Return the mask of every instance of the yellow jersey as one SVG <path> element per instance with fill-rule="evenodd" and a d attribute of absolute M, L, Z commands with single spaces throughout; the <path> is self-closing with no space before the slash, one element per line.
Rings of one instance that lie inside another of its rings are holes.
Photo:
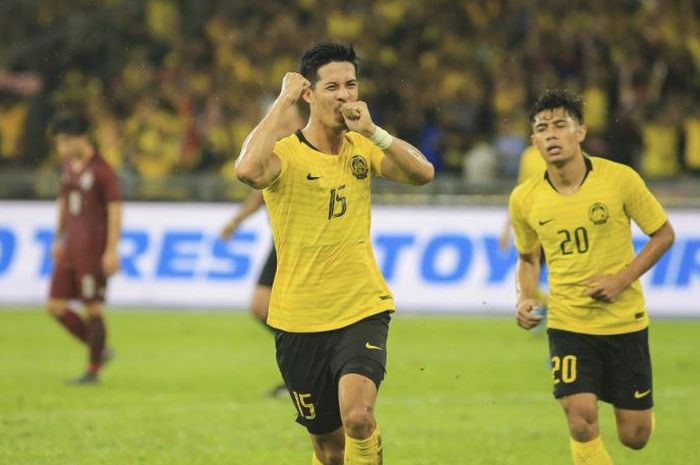
<path fill-rule="evenodd" d="M 520 253 L 531 253 L 541 242 L 549 271 L 548 327 L 587 334 L 604 335 L 632 332 L 646 328 L 649 322 L 640 282 L 636 281 L 621 293 L 614 303 L 601 302 L 585 295 L 587 288 L 584 281 L 598 274 L 616 274 L 635 258 L 630 225 L 630 218 L 648 235 L 658 230 L 668 219 L 662 207 L 636 172 L 629 167 L 597 157 L 585 157 L 587 175 L 576 193 L 562 196 L 550 183 L 546 172 L 541 176 L 532 178 L 515 188 L 510 197 L 509 210 L 515 234 L 515 246 Z"/>
<path fill-rule="evenodd" d="M 278 262 L 267 319 L 269 326 L 290 332 L 319 332 L 341 328 L 372 315 L 394 309 L 393 298 L 376 263 L 370 239 L 370 182 L 373 175 L 381 176 L 381 163 L 385 154 L 369 140 L 356 132 L 346 132 L 339 155 L 331 155 L 318 151 L 304 137 L 300 130 L 276 143 L 274 150 L 281 163 L 281 174 L 262 192 L 268 208 Z"/>

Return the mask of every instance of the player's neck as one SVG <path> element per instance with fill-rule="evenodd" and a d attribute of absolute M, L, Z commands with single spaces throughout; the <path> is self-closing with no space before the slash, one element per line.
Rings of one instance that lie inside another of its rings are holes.
<path fill-rule="evenodd" d="M 89 162 L 95 155 L 95 151 L 94 146 L 90 145 L 79 151 L 77 155 L 71 159 L 71 163 L 74 169 L 79 170 L 86 166 Z"/>
<path fill-rule="evenodd" d="M 342 147 L 344 138 L 345 130 L 337 130 L 323 126 L 323 125 L 310 121 L 308 125 L 302 130 L 304 136 L 312 146 L 316 148 L 320 151 L 327 154 L 337 155 L 340 151 Z"/>
<path fill-rule="evenodd" d="M 580 187 L 586 175 L 587 169 L 583 155 L 580 150 L 577 154 L 560 164 L 549 164 L 547 169 L 550 182 L 557 191 L 562 194 L 567 195 L 575 193 Z"/>

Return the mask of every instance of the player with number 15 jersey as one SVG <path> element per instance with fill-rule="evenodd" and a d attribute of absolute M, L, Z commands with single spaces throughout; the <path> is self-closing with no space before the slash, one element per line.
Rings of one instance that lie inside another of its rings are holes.
<path fill-rule="evenodd" d="M 325 331 L 341 328 L 374 314 L 393 308 L 393 298 L 376 264 L 370 241 L 370 188 L 372 175 L 381 175 L 381 163 L 385 154 L 366 138 L 357 133 L 349 132 L 345 134 L 341 151 L 338 155 L 329 155 L 319 151 L 308 142 L 300 130 L 276 143 L 275 152 L 281 161 L 281 171 L 277 179 L 263 191 L 269 211 L 278 257 L 277 271 L 272 293 L 268 322 L 273 327 L 292 332 L 310 332 Z"/>

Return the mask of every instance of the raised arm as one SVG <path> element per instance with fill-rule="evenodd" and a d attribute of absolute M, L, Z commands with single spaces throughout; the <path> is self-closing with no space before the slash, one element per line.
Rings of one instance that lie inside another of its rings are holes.
<path fill-rule="evenodd" d="M 398 182 L 415 185 L 423 185 L 431 181 L 434 176 L 434 167 L 416 147 L 403 140 L 391 135 L 383 129 L 375 125 L 372 120 L 365 102 L 359 101 L 345 104 L 342 109 L 343 116 L 349 129 L 358 132 L 368 138 L 386 153 L 381 168 L 383 177 Z"/>
<path fill-rule="evenodd" d="M 295 105 L 302 93 L 311 84 L 299 73 L 287 73 L 284 78 L 280 93 L 268 112 L 248 136 L 245 141 L 236 164 L 236 174 L 239 180 L 256 189 L 263 189 L 275 180 L 281 171 L 281 162 L 273 151 L 277 137 L 284 124 L 284 120 L 290 107 Z"/>

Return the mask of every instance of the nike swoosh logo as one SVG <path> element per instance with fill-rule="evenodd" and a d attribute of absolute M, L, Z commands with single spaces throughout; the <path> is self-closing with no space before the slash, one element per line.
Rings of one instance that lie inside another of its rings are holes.
<path fill-rule="evenodd" d="M 546 220 L 545 221 L 539 220 L 539 225 L 541 226 L 546 224 L 552 221 L 553 221 L 553 217 L 552 219 Z"/>
<path fill-rule="evenodd" d="M 368 342 L 366 342 L 365 346 L 367 349 L 374 350 L 383 350 L 382 348 L 371 344 Z"/>
<path fill-rule="evenodd" d="M 635 391 L 634 394 L 634 398 L 636 399 L 640 399 L 650 394 L 652 390 L 650 389 L 648 390 L 643 392 Z"/>
<path fill-rule="evenodd" d="M 323 176 L 314 176 L 310 173 L 308 173 L 306 179 L 311 181 L 312 180 L 320 179 Z"/>

